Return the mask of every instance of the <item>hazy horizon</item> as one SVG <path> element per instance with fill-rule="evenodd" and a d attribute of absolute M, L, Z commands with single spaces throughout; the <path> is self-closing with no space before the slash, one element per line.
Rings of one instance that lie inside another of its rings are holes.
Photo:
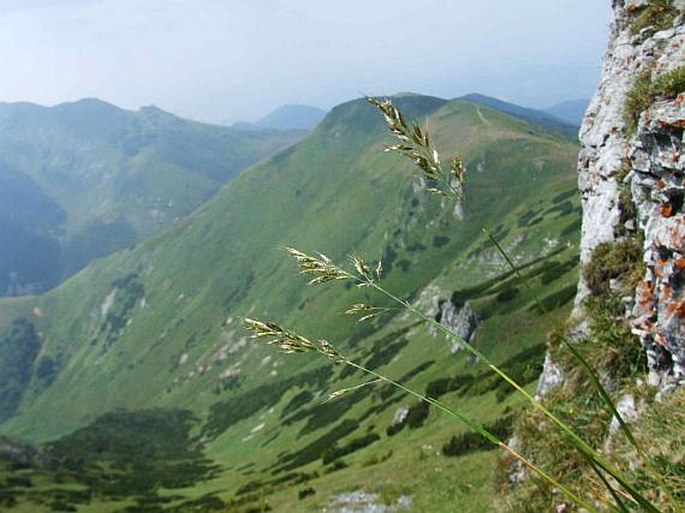
<path fill-rule="evenodd" d="M 403 91 L 452 98 L 475 92 L 532 107 L 545 107 L 561 101 L 590 97 L 598 84 L 601 59 L 608 35 L 609 6 L 595 0 L 564 1 L 526 0 L 514 6 L 502 0 L 484 0 L 476 5 L 432 0 L 419 3 L 378 0 L 373 6 L 354 0 L 341 7 L 308 0 L 230 0 L 147 0 L 143 6 L 134 0 L 9 0 L 0 9 L 0 56 L 6 66 L 6 79 L 0 86 L 0 102 L 26 101 L 48 106 L 92 96 L 131 110 L 150 104 L 185 117 L 210 122 L 255 121 L 283 104 L 303 104 L 328 109 L 337 104 L 364 95 L 388 95 Z"/>

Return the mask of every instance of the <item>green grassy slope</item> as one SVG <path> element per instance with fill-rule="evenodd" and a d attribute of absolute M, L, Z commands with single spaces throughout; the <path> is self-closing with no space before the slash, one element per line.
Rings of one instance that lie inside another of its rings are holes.
<path fill-rule="evenodd" d="M 505 363 L 525 382 L 533 382 L 541 364 L 545 334 L 553 322 L 564 317 L 575 289 L 579 207 L 574 193 L 576 146 L 570 140 L 544 133 L 518 119 L 475 103 L 413 96 L 397 99 L 408 117 L 421 117 L 445 153 L 460 150 L 468 166 L 467 206 L 462 221 L 449 205 L 417 189 L 408 164 L 382 151 L 388 140 L 380 116 L 361 99 L 335 108 L 310 137 L 243 174 L 170 232 L 93 264 L 46 296 L 9 303 L 13 313 L 0 316 L 4 323 L 24 310 L 44 342 L 35 362 L 50 359 L 56 370 L 48 386 L 34 374 L 13 417 L 0 426 L 3 433 L 40 441 L 57 438 L 116 408 L 190 409 L 198 418 L 195 430 L 220 471 L 191 488 L 172 491 L 190 501 L 212 493 L 226 503 L 254 504 L 265 498 L 276 511 L 318 511 L 334 493 L 364 488 L 392 501 L 406 492 L 413 496 L 415 511 L 451 511 L 455 500 L 478 504 L 487 498 L 493 454 L 467 450 L 458 458 L 436 456 L 443 444 L 465 431 L 443 416 L 422 410 L 410 399 L 384 387 L 366 387 L 329 404 L 322 401 L 327 392 L 362 382 L 363 377 L 311 357 L 286 357 L 247 339 L 239 318 L 245 315 L 275 319 L 312 337 L 326 337 L 363 363 L 423 390 L 427 387 L 489 424 L 517 409 L 517 399 L 461 354 L 451 355 L 446 339 L 433 336 L 403 313 L 358 326 L 342 313 L 367 292 L 337 286 L 308 289 L 278 245 L 321 251 L 342 263 L 351 252 L 384 261 L 386 288 L 429 307 L 439 300 L 470 301 L 483 320 L 475 342 L 496 360 Z M 550 316 L 536 311 L 531 293 L 513 277 L 481 231 L 489 225 L 514 258 L 525 266 L 528 281 L 551 309 Z M 416 425 L 391 436 L 386 431 L 399 407 L 411 405 Z M 300 501 L 296 491 L 310 486 L 318 493 Z M 439 477 L 459 468 L 469 470 L 456 480 Z M 82 511 L 115 511 L 101 504 Z M 461 375 L 449 385 L 434 383 Z M 399 478 L 411 470 L 411 481 Z"/>
<path fill-rule="evenodd" d="M 92 99 L 47 108 L 25 103 L 0 104 L 0 129 L 3 135 L 0 145 L 0 181 L 13 196 L 46 197 L 37 208 L 32 208 L 24 202 L 12 211 L 22 213 L 22 217 L 3 222 L 2 227 L 14 223 L 0 233 L 2 245 L 14 248 L 18 255 L 12 262 L 0 262 L 0 293 L 6 291 L 9 271 L 19 272 L 22 285 L 34 284 L 41 289 L 54 285 L 60 277 L 73 274 L 93 259 L 131 245 L 143 238 L 156 234 L 193 210 L 246 167 L 301 138 L 304 133 L 295 131 L 251 133 L 184 120 L 153 107 L 143 108 L 136 112 L 126 111 L 101 101 Z M 42 257 L 42 261 L 28 267 L 25 261 Z M 52 271 L 48 274 L 37 270 L 38 264 Z M 43 222 L 37 227 L 27 222 L 37 219 Z"/>

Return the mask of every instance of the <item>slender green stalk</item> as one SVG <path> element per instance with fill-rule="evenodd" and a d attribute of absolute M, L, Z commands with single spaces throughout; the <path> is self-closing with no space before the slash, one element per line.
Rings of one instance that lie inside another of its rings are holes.
<path fill-rule="evenodd" d="M 541 412 L 562 430 L 573 442 L 582 453 L 615 479 L 633 498 L 636 502 L 648 512 L 655 513 L 660 513 L 652 504 L 629 483 L 623 474 L 578 435 L 567 425 L 524 389 L 514 380 L 488 358 L 472 344 L 455 334 L 439 322 L 419 310 L 406 301 L 402 300 L 383 288 L 370 278 L 353 277 L 361 284 L 372 288 L 402 305 L 411 313 L 430 324 L 448 336 L 454 339 L 467 351 L 484 363 L 494 372 L 510 385 L 534 407 Z"/>
<path fill-rule="evenodd" d="M 590 365 L 575 347 L 562 331 L 561 339 L 566 347 L 571 352 L 573 356 L 582 366 L 586 374 L 591 380 L 611 414 L 616 418 L 624 434 L 633 447 L 637 450 L 639 455 L 644 458 L 641 448 L 634 437 L 632 432 L 613 402 L 605 388 Z M 528 282 L 524 280 L 519 268 L 511 259 L 507 253 L 494 236 L 491 231 L 486 228 L 484 231 L 487 235 L 498 251 L 505 259 L 517 277 L 522 281 L 524 285 L 532 294 L 537 307 L 544 313 L 548 313 L 548 311 L 540 299 L 538 294 L 534 291 Z"/>
<path fill-rule="evenodd" d="M 589 463 L 602 482 L 603 485 L 609 492 L 614 499 L 618 507 L 617 509 L 623 513 L 630 513 L 627 507 L 621 498 L 618 493 L 614 488 L 608 481 L 601 471 L 594 463 L 595 462 L 590 461 Z"/>
<path fill-rule="evenodd" d="M 346 365 L 359 370 L 375 378 L 379 381 L 385 382 L 433 406 L 439 410 L 459 420 L 493 444 L 504 450 L 564 494 L 574 503 L 590 512 L 599 513 L 597 509 L 573 493 L 544 471 L 505 443 L 478 423 L 473 421 L 459 411 L 451 408 L 439 400 L 423 395 L 406 386 L 370 369 L 352 361 L 346 356 L 340 353 L 335 347 L 325 340 L 313 341 L 306 338 L 273 322 L 267 322 L 246 318 L 245 322 L 253 337 L 259 339 L 266 339 L 268 345 L 275 346 L 286 354 L 305 353 L 317 353 L 324 356 L 337 363 Z M 333 273 L 328 277 L 336 275 L 341 279 L 344 274 L 338 273 L 339 269 L 333 265 L 326 268 Z M 370 384 L 366 383 L 343 391 L 344 392 Z M 297 253 L 304 261 L 313 262 L 305 259 L 306 255 Z M 332 264 L 331 260 L 326 260 L 326 264 Z"/>
<path fill-rule="evenodd" d="M 577 505 L 591 512 L 597 512 L 598 510 L 566 488 L 551 476 L 538 467 L 532 462 L 520 454 L 493 434 L 488 431 L 481 425 L 471 420 L 467 417 L 457 410 L 451 408 L 440 401 L 421 394 L 397 382 L 390 379 L 385 376 L 363 366 L 347 360 L 345 364 L 362 371 L 407 393 L 433 406 L 439 410 L 449 415 L 458 419 L 465 424 L 471 429 L 479 434 L 508 453 L 542 478 L 551 484 L 565 495 Z"/>
<path fill-rule="evenodd" d="M 562 342 L 580 364 L 586 375 L 590 379 L 610 414 L 616 418 L 623 433 L 627 440 L 636 451 L 640 459 L 645 462 L 650 472 L 679 513 L 683 513 L 683 506 L 674 496 L 672 491 L 663 478 L 634 436 L 630 428 L 618 410 L 606 389 L 592 367 L 568 338 L 562 329 L 560 330 Z M 549 313 L 537 294 L 523 277 L 518 266 L 512 260 L 491 231 L 486 228 L 484 231 L 497 250 L 505 259 L 512 270 L 532 295 L 537 307 L 544 313 Z M 612 487 L 606 486 L 613 495 L 615 491 Z M 593 469 L 597 467 L 592 464 Z"/>

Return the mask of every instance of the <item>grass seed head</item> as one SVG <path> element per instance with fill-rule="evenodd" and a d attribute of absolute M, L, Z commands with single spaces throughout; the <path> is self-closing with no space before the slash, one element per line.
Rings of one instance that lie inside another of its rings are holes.
<path fill-rule="evenodd" d="M 350 258 L 353 265 L 359 276 L 368 281 L 372 279 L 371 269 L 370 268 L 363 258 L 354 255 L 350 257 Z"/>
<path fill-rule="evenodd" d="M 267 344 L 276 347 L 283 352 L 287 354 L 311 352 L 317 352 L 317 345 L 304 337 L 283 328 L 277 324 L 272 322 L 267 322 L 246 318 L 245 321 L 248 329 L 252 334 L 253 338 L 263 338 L 267 339 Z"/>
<path fill-rule="evenodd" d="M 343 396 L 350 392 L 352 392 L 365 387 L 370 386 L 384 382 L 382 379 L 376 379 L 371 381 L 365 382 L 358 385 L 337 390 L 329 394 L 327 401 L 331 401 Z"/>
<path fill-rule="evenodd" d="M 368 312 L 374 310 L 372 309 L 374 308 L 369 305 L 362 303 L 357 303 L 359 304 L 355 304 L 351 307 L 345 312 L 348 315 L 354 315 L 358 313 L 364 312 Z"/>
<path fill-rule="evenodd" d="M 310 340 L 292 331 L 288 330 L 273 322 L 265 322 L 245 317 L 244 321 L 248 330 L 252 333 L 252 337 L 258 339 L 266 339 L 267 345 L 276 347 L 285 354 L 308 353 L 318 353 L 332 360 L 337 363 L 342 363 L 346 361 L 345 357 L 340 353 L 330 343 L 323 339 L 316 342 Z"/>
<path fill-rule="evenodd" d="M 400 144 L 387 146 L 385 151 L 397 153 L 411 161 L 414 165 L 420 169 L 424 178 L 435 183 L 434 187 L 428 188 L 427 192 L 440 196 L 452 196 L 458 201 L 463 201 L 463 191 L 465 180 L 465 168 L 462 158 L 457 154 L 450 161 L 450 174 L 446 173 L 443 169 L 439 153 L 432 143 L 430 136 L 419 124 L 415 123 L 409 125 L 400 111 L 393 105 L 391 100 L 387 99 L 366 98 L 370 103 L 378 108 L 384 116 L 386 124 L 389 130 L 396 138 L 400 140 Z"/>
<path fill-rule="evenodd" d="M 320 253 L 315 256 L 308 255 L 294 248 L 286 247 L 284 248 L 295 261 L 300 269 L 300 273 L 304 275 L 313 276 L 309 283 L 311 285 L 316 285 L 325 283 L 331 281 L 337 281 L 351 279 L 351 275 L 334 264 L 332 260 L 324 254 Z"/>

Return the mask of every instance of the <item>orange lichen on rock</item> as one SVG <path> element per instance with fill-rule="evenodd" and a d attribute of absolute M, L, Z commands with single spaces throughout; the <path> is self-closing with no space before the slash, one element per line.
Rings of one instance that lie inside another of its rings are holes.
<path fill-rule="evenodd" d="M 681 318 L 685 318 L 685 301 L 681 301 L 677 306 L 676 310 L 675 308 L 675 313 Z"/>

